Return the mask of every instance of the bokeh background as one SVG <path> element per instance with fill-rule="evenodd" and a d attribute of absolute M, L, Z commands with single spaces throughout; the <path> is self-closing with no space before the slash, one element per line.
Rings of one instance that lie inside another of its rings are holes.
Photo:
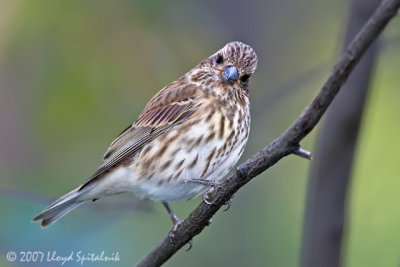
<path fill-rule="evenodd" d="M 30 220 L 54 199 L 79 185 L 97 168 L 108 145 L 126 126 L 133 122 L 152 95 L 230 41 L 239 40 L 250 44 L 259 56 L 259 67 L 251 82 L 252 126 L 250 138 L 243 159 L 255 153 L 284 131 L 316 94 L 334 63 L 341 49 L 349 5 L 348 1 L 341 0 L 197 1 L 37 1 L 3 0 L 0 6 L 0 266 L 19 266 L 23 263 L 9 263 L 6 259 L 7 251 L 55 251 L 62 256 L 80 250 L 85 253 L 105 251 L 106 255 L 118 252 L 121 260 L 116 263 L 84 263 L 90 266 L 131 266 L 163 239 L 172 225 L 161 203 L 139 202 L 130 195 L 112 197 L 77 209 L 46 230 Z M 398 266 L 400 259 L 400 173 L 399 168 L 400 100 L 400 21 L 398 17 L 390 23 L 383 36 L 379 58 L 365 111 L 348 200 L 348 214 L 343 263 L 347 266 Z M 310 162 L 290 155 L 238 192 L 229 211 L 217 213 L 210 227 L 194 239 L 194 246 L 190 252 L 180 251 L 164 266 L 295 266 L 299 264 L 306 192 Z M 171 204 L 179 218 L 184 218 L 201 202 L 200 198 L 187 202 Z M 317 129 L 303 141 L 303 147 L 313 150 Z M 44 263 L 40 266 L 59 266 L 59 262 Z"/>

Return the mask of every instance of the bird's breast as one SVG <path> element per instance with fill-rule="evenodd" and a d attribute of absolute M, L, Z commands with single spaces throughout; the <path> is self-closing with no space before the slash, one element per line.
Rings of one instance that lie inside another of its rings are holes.
<path fill-rule="evenodd" d="M 250 118 L 248 105 L 242 109 L 239 105 L 228 108 L 209 105 L 195 113 L 189 120 L 167 133 L 152 141 L 150 145 L 144 148 L 138 156 L 134 170 L 139 181 L 142 194 L 153 199 L 167 201 L 180 200 L 193 198 L 208 188 L 202 185 L 188 183 L 189 179 L 221 180 L 237 162 L 242 154 L 249 134 Z"/>

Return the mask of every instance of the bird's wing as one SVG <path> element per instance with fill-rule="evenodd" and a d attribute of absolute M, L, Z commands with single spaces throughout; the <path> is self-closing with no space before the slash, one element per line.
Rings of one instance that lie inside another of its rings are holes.
<path fill-rule="evenodd" d="M 137 152 L 140 151 L 143 146 L 171 128 L 180 124 L 182 120 L 191 116 L 197 109 L 195 102 L 201 91 L 198 87 L 190 84 L 177 82 L 171 84 L 163 89 L 151 99 L 141 114 L 136 122 L 124 131 L 112 142 L 104 156 L 104 162 L 90 178 L 78 189 L 81 190 L 89 184 L 99 179 L 112 168 L 128 159 Z"/>

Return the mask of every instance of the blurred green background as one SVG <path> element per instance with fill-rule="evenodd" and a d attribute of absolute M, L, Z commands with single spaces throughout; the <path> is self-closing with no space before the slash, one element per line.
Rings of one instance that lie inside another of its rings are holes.
<path fill-rule="evenodd" d="M 133 122 L 152 95 L 230 41 L 237 40 L 250 44 L 259 56 L 259 67 L 251 82 L 252 124 L 251 134 L 243 159 L 255 153 L 284 131 L 310 101 L 322 85 L 339 53 L 347 20 L 348 2 L 328 0 L 211 1 L 8 1 L 0 1 L 0 215 L 0 266 L 21 266 L 16 262 L 12 265 L 6 259 L 7 251 L 57 251 L 58 255 L 66 256 L 73 251 L 119 253 L 120 261 L 116 263 L 84 263 L 90 266 L 131 266 L 163 239 L 171 227 L 170 219 L 160 203 L 139 202 L 129 195 L 112 197 L 81 207 L 47 229 L 29 221 L 53 200 L 79 185 L 97 168 L 108 145 L 124 128 Z M 346 266 L 398 266 L 400 259 L 400 181 L 399 160 L 400 112 L 398 84 L 400 80 L 400 21 L 397 17 L 385 31 L 378 62 L 362 125 L 353 179 L 348 197 L 348 224 L 345 229 L 344 262 Z M 164 266 L 297 266 L 299 262 L 308 171 L 311 162 L 290 155 L 238 192 L 228 212 L 219 212 L 203 233 L 194 239 L 194 246 L 190 252 L 180 251 Z M 172 203 L 172 207 L 180 218 L 184 218 L 201 202 L 200 198 L 188 202 Z M 303 147 L 312 151 L 316 130 L 303 141 Z M 56 262 L 44 263 L 40 266 L 60 266 Z"/>

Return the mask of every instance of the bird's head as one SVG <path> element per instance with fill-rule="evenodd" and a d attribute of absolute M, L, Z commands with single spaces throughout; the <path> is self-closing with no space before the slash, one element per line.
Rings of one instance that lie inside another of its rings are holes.
<path fill-rule="evenodd" d="M 250 78 L 255 71 L 257 66 L 257 56 L 254 50 L 249 45 L 236 41 L 227 44 L 214 54 L 199 64 L 197 70 L 193 72 L 192 79 L 194 81 L 203 81 L 203 84 L 208 85 L 209 81 L 216 82 L 226 88 L 242 89 L 247 92 L 248 90 L 248 85 Z"/>

